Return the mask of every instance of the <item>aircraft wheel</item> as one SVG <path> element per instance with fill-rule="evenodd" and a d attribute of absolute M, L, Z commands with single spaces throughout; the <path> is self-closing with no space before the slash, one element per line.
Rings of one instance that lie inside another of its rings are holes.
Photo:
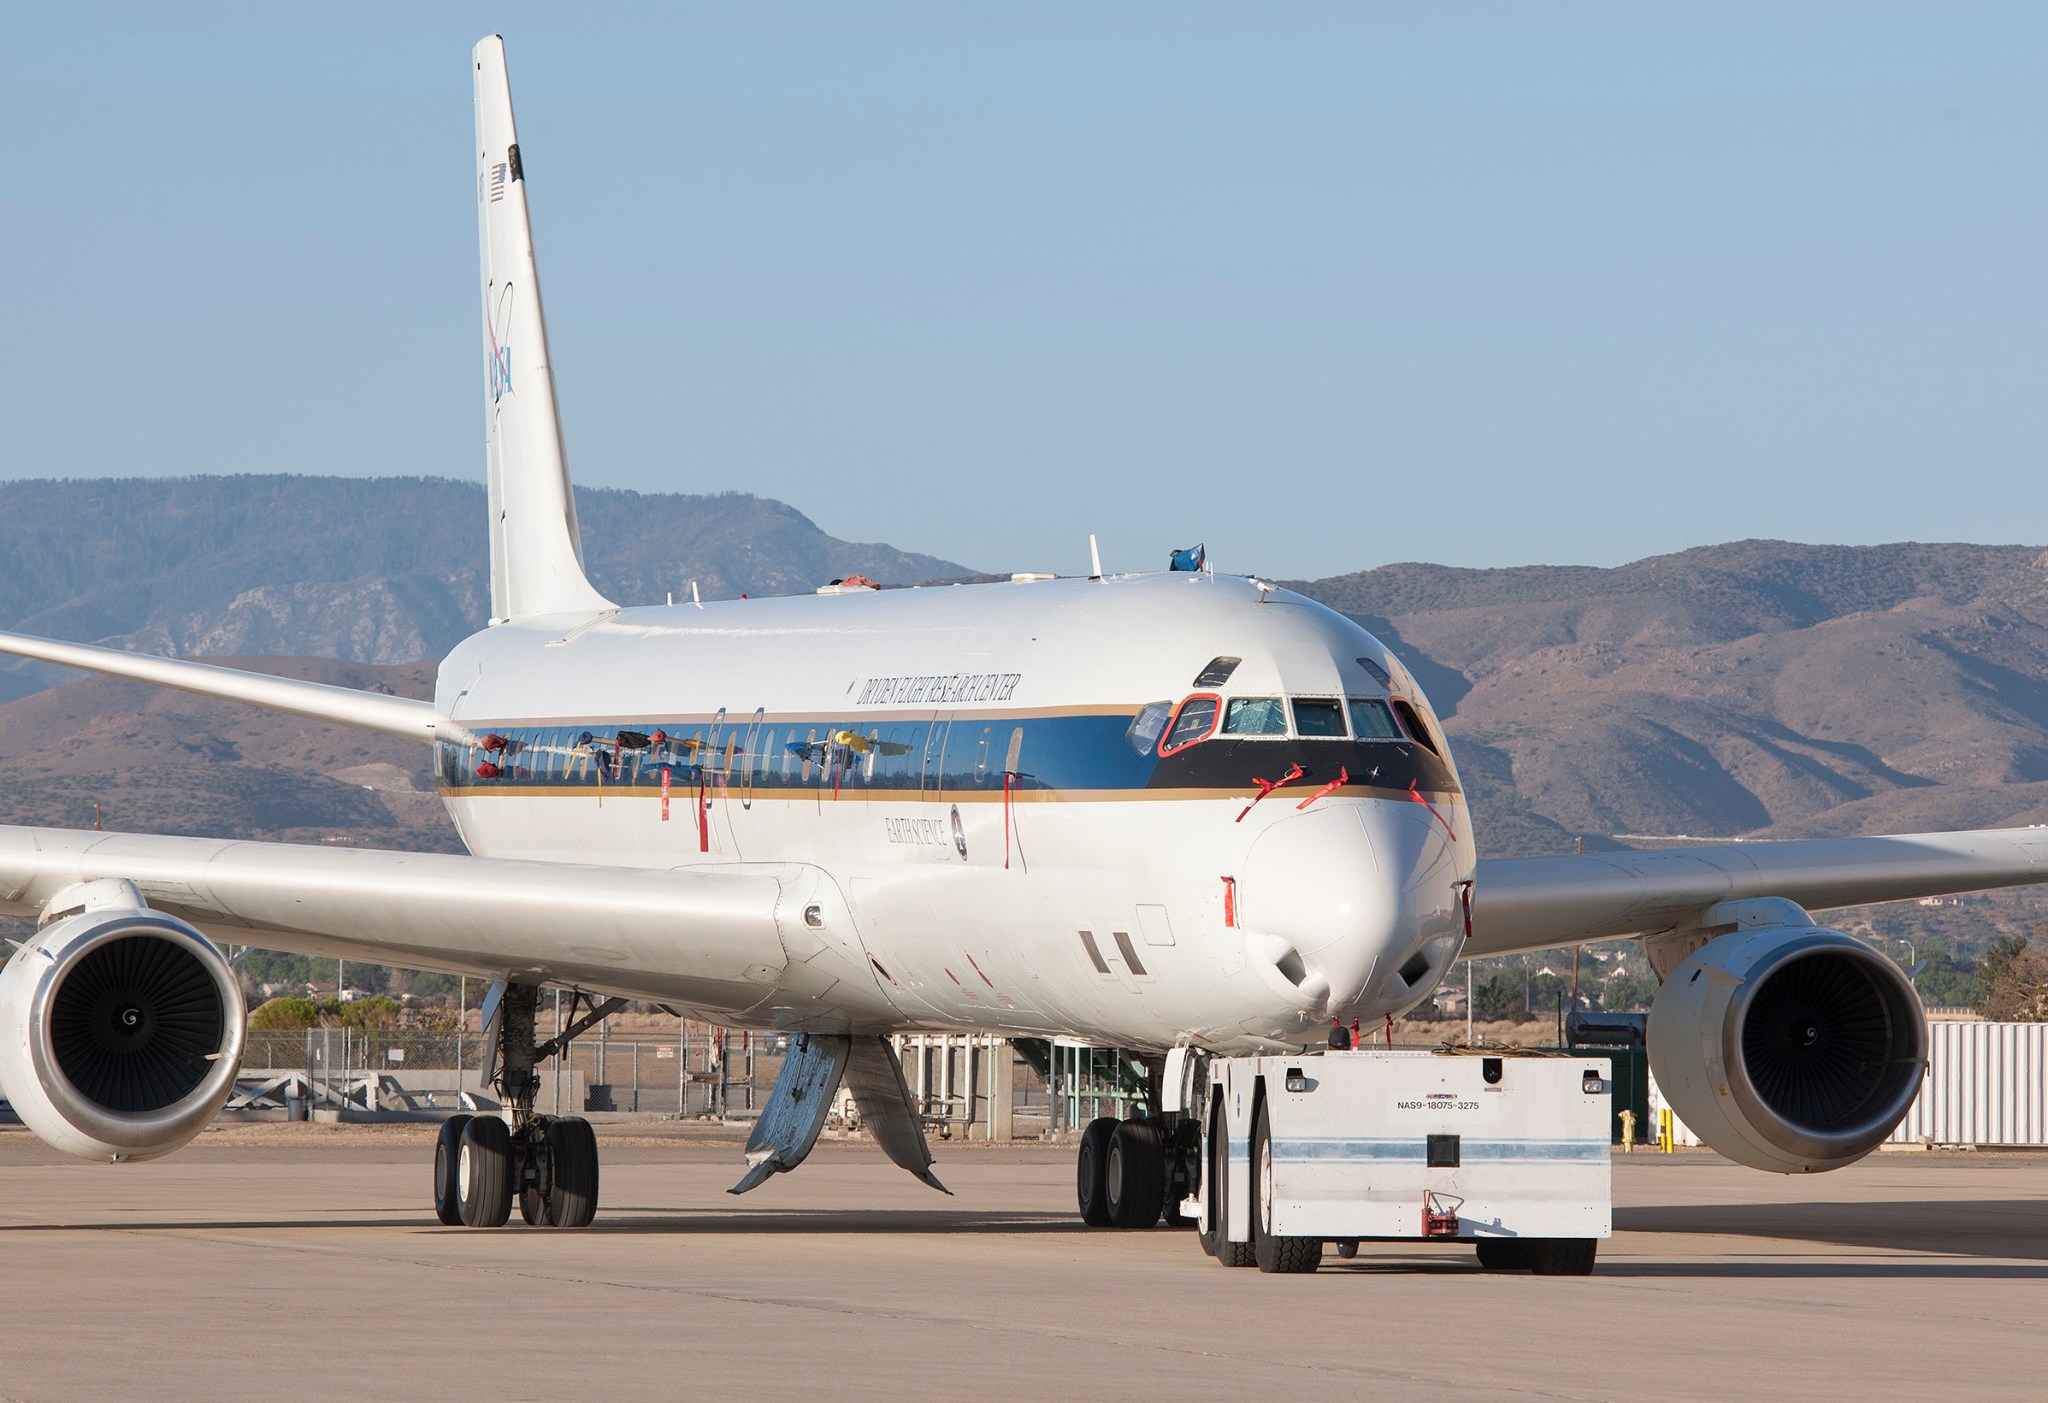
<path fill-rule="evenodd" d="M 1158 1122 L 1147 1119 L 1118 1122 L 1110 1138 L 1104 1172 L 1104 1197 L 1110 1224 L 1125 1229 L 1154 1227 L 1160 1218 L 1165 1189 L 1165 1155 Z"/>
<path fill-rule="evenodd" d="M 597 1210 L 599 1191 L 599 1155 L 593 1127 L 580 1116 L 550 1120 L 547 1135 L 553 1172 L 553 1185 L 549 1221 L 556 1227 L 577 1228 L 586 1227 L 593 1221 Z"/>
<path fill-rule="evenodd" d="M 468 1114 L 456 1114 L 442 1123 L 437 1136 L 434 1166 L 434 1203 L 437 1219 L 444 1226 L 462 1226 L 458 1174 L 461 1142 L 464 1130 L 471 1118 Z"/>
<path fill-rule="evenodd" d="M 531 1185 L 521 1186 L 517 1196 L 518 1205 L 522 1221 L 529 1226 L 546 1226 L 549 1222 L 547 1205 L 538 1188 Z"/>
<path fill-rule="evenodd" d="M 1079 1211 L 1084 1222 L 1091 1227 L 1109 1226 L 1111 1222 L 1105 1189 L 1105 1172 L 1111 1138 L 1120 1124 L 1116 1118 L 1103 1117 L 1093 1120 L 1084 1130 L 1077 1153 L 1077 1196 Z"/>
<path fill-rule="evenodd" d="M 512 1198 L 510 1133 L 503 1120 L 491 1115 L 472 1118 L 462 1131 L 458 1161 L 457 1183 L 462 1223 L 470 1227 L 498 1227 L 508 1222 Z"/>
<path fill-rule="evenodd" d="M 1265 1107 L 1261 1105 L 1255 1115 L 1252 1146 L 1253 1180 L 1254 1251 L 1257 1265 L 1265 1273 L 1309 1273 L 1318 1270 L 1325 1245 L 1320 1238 L 1286 1237 L 1275 1235 L 1272 1230 L 1273 1177 L 1271 1140 Z"/>

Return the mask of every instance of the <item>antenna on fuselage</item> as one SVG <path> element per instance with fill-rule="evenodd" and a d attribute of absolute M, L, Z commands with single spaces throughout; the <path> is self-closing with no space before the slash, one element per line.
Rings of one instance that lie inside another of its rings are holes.
<path fill-rule="evenodd" d="M 691 582 L 691 596 L 693 605 L 701 609 L 702 605 L 697 580 L 693 579 Z"/>
<path fill-rule="evenodd" d="M 1099 581 L 1103 575 L 1098 545 L 1096 537 L 1092 532 L 1089 537 L 1089 543 L 1091 562 L 1091 570 L 1090 579 Z"/>

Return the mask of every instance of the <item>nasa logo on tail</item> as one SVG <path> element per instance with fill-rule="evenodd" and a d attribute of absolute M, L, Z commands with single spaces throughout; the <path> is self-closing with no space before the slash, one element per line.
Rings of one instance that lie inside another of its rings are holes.
<path fill-rule="evenodd" d="M 511 389 L 511 351 L 509 340 L 514 288 L 508 283 L 500 291 L 495 310 L 487 326 L 489 372 L 489 394 L 494 404 Z"/>

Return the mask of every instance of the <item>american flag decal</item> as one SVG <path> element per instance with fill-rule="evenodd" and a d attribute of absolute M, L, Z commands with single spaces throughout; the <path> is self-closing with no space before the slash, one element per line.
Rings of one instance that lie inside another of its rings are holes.
<path fill-rule="evenodd" d="M 504 198 L 508 168 L 506 163 L 498 163 L 491 168 L 489 177 L 488 198 L 489 202 L 498 202 Z"/>

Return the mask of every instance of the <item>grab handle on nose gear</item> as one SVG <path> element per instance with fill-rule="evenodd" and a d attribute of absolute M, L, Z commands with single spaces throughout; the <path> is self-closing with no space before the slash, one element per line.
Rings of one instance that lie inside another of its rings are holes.
<path fill-rule="evenodd" d="M 1303 776 L 1305 772 L 1298 762 L 1292 765 L 1288 773 L 1276 780 L 1270 781 L 1254 776 L 1254 783 L 1259 786 L 1259 793 L 1245 807 L 1234 822 L 1242 822 L 1252 809 L 1278 787 L 1282 787 Z"/>

